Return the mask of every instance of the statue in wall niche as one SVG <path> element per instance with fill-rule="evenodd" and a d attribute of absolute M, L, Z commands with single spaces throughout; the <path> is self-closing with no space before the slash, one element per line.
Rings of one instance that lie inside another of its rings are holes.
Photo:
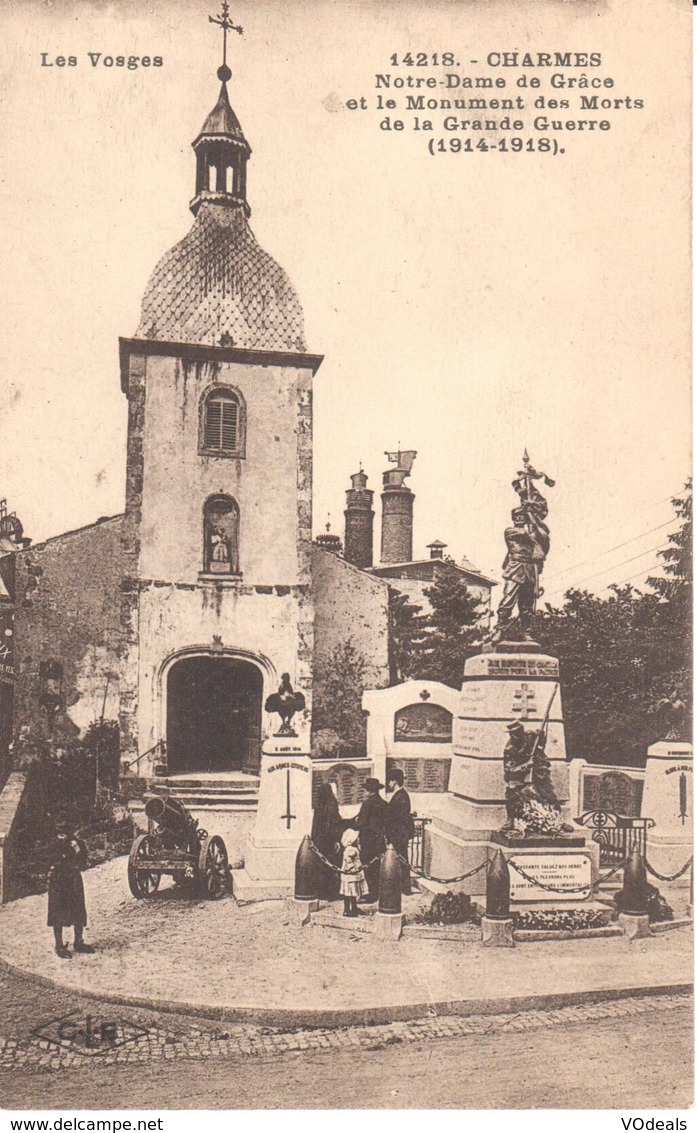
<path fill-rule="evenodd" d="M 225 534 L 224 530 L 221 525 L 216 525 L 212 530 L 210 538 L 212 550 L 211 557 L 211 562 L 222 563 L 229 563 L 230 559 L 228 543 Z"/>
<path fill-rule="evenodd" d="M 530 629 L 537 602 L 544 592 L 540 584 L 540 578 L 550 546 L 550 531 L 545 521 L 548 513 L 548 504 L 535 482 L 541 480 L 550 488 L 556 483 L 544 473 L 536 471 L 532 466 L 526 450 L 523 457 L 523 469 L 519 471 L 512 483 L 521 503 L 511 511 L 512 524 L 504 532 L 507 551 L 503 566 L 504 590 L 497 612 L 497 625 L 490 639 L 495 642 L 507 639 L 517 641 L 531 641 Z"/>
<path fill-rule="evenodd" d="M 305 709 L 305 698 L 302 693 L 294 691 L 288 673 L 283 673 L 278 691 L 267 698 L 265 705 L 265 710 L 270 713 L 277 713 L 281 719 L 281 727 L 275 735 L 279 737 L 296 737 L 297 733 L 292 727 L 292 719 L 295 714 Z"/>

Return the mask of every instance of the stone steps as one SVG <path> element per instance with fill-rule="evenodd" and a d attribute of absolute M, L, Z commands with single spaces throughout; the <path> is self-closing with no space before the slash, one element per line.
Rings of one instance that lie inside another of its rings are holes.
<path fill-rule="evenodd" d="M 173 796 L 191 811 L 214 809 L 227 812 L 254 812 L 258 806 L 259 792 L 259 777 L 252 775 L 233 775 L 227 776 L 179 777 L 175 776 L 150 780 L 147 786 L 150 792 L 164 797 Z M 144 809 L 144 803 L 136 804 L 131 809 Z"/>

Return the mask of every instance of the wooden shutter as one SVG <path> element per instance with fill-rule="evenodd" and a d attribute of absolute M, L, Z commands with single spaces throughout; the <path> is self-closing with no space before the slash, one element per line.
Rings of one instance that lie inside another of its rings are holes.
<path fill-rule="evenodd" d="M 210 398 L 206 406 L 205 435 L 204 442 L 206 448 L 232 452 L 237 448 L 238 430 L 238 406 L 236 401 L 231 398 L 220 398 Z"/>
<path fill-rule="evenodd" d="M 227 400 L 222 403 L 221 442 L 221 448 L 228 451 L 234 451 L 237 446 L 237 429 L 238 407 L 235 401 Z"/>

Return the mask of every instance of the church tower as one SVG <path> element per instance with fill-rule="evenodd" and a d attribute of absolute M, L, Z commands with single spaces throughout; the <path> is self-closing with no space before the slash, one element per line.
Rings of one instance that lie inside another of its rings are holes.
<path fill-rule="evenodd" d="M 309 751 L 313 617 L 311 589 L 312 379 L 322 359 L 306 352 L 301 305 L 287 275 L 253 237 L 247 194 L 247 164 L 252 153 L 227 93 L 231 74 L 224 55 L 218 99 L 193 143 L 196 159 L 192 229 L 160 261 L 148 282 L 135 338 L 120 340 L 122 385 L 129 402 L 127 493 L 124 539 L 128 564 L 123 586 L 123 622 L 129 644 L 121 703 L 122 748 L 136 775 L 257 770 L 262 745 L 279 722 L 264 712 L 266 697 L 276 691 L 285 672 L 308 706 L 294 721 L 296 750 Z M 225 3 L 220 23 L 225 38 L 233 28 Z"/>

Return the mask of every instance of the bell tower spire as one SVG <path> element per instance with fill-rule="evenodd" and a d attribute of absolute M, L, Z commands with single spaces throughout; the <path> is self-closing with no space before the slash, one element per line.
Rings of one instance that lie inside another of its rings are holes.
<path fill-rule="evenodd" d="M 246 198 L 246 164 L 251 154 L 251 149 L 245 138 L 240 124 L 230 104 L 227 88 L 232 73 L 227 63 L 227 36 L 230 31 L 243 35 L 243 28 L 233 23 L 229 15 L 229 4 L 223 0 L 221 14 L 217 17 L 209 16 L 209 22 L 218 25 L 223 33 L 223 62 L 216 73 L 222 84 L 217 103 L 207 118 L 198 136 L 192 144 L 197 157 L 196 178 L 196 192 L 190 207 L 195 216 L 204 201 L 225 206 L 241 207 L 247 217 L 251 213 Z"/>

